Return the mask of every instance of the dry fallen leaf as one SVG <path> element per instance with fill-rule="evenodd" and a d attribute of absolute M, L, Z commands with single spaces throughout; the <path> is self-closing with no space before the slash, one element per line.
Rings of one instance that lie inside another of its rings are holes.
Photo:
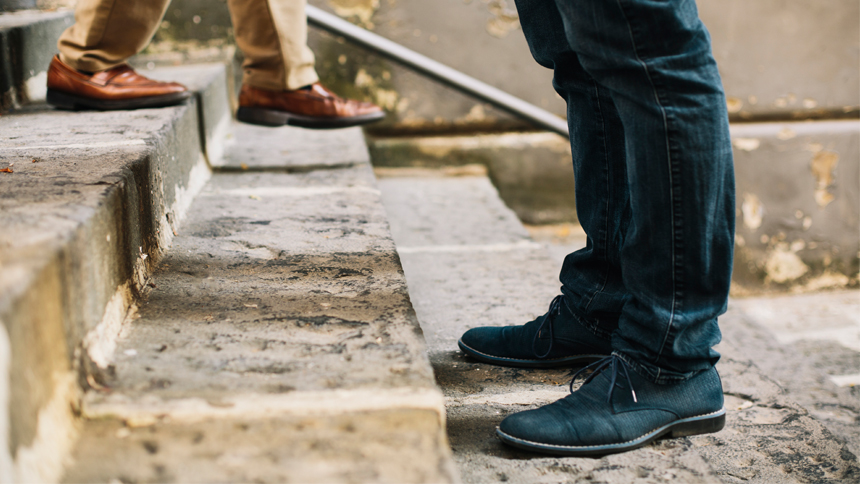
<path fill-rule="evenodd" d="M 0 169 L 0 173 L 13 173 L 13 169 L 11 167 L 7 167 L 7 168 Z"/>
<path fill-rule="evenodd" d="M 95 378 L 92 374 L 88 374 L 86 378 L 87 382 L 91 388 L 97 391 L 106 393 L 111 391 L 110 388 L 97 382 Z"/>
<path fill-rule="evenodd" d="M 157 417 L 150 415 L 137 415 L 127 418 L 124 422 L 127 428 L 136 428 L 154 426 L 157 422 Z"/>

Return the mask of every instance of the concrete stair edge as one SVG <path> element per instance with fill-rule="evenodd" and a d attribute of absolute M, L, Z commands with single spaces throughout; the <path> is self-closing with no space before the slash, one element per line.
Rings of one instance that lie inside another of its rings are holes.
<path fill-rule="evenodd" d="M 165 121 L 159 129 L 129 143 L 119 142 L 111 156 L 120 159 L 123 166 L 107 179 L 91 180 L 92 184 L 107 186 L 76 221 L 45 243 L 32 247 L 16 247 L 4 255 L 0 245 L 0 286 L 15 288 L 0 296 L 0 328 L 10 341 L 11 355 L 7 355 L 9 381 L 0 394 L 10 406 L 0 417 L 8 431 L 0 435 L 4 458 L 13 468 L 5 473 L 17 481 L 57 481 L 62 473 L 64 460 L 73 443 L 82 388 L 98 385 L 98 367 L 111 352 L 122 323 L 137 294 L 145 287 L 147 278 L 183 220 L 184 214 L 197 192 L 203 187 L 211 172 L 204 154 L 201 113 L 213 117 L 208 124 L 222 127 L 231 118 L 223 66 L 207 66 L 198 77 L 195 100 L 160 112 Z M 63 157 L 104 156 L 106 164 L 115 161 L 93 146 L 67 146 L 61 150 Z M 57 156 L 57 150 L 17 147 L 12 153 L 30 156 L 35 160 Z M 220 110 L 211 105 L 216 98 L 223 98 Z M 15 112 L 3 117 L 17 119 Z M 205 109 L 200 101 L 209 101 Z"/>

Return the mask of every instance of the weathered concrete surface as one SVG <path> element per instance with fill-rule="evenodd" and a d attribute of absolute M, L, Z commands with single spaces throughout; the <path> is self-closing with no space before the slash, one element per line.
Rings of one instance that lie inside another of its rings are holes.
<path fill-rule="evenodd" d="M 809 411 L 810 415 L 825 424 L 831 432 L 847 442 L 849 450 L 856 455 L 860 455 L 860 434 L 857 430 L 860 419 L 860 292 L 853 290 L 799 295 L 734 299 L 730 306 L 738 317 L 732 319 L 733 325 L 724 328 L 725 339 L 784 387 L 791 398 Z M 737 337 L 734 333 L 742 333 L 746 337 Z"/>
<path fill-rule="evenodd" d="M 558 267 L 562 266 L 565 257 L 569 254 L 575 251 L 586 247 L 587 241 L 587 236 L 582 228 L 579 224 L 571 223 L 566 223 L 562 224 L 526 225 L 527 230 L 532 238 L 543 246 L 545 250 L 556 263 Z"/>
<path fill-rule="evenodd" d="M 0 12 L 13 11 L 27 9 L 34 9 L 38 6 L 36 0 L 5 0 L 2 2 L 0 2 Z"/>
<path fill-rule="evenodd" d="M 718 366 L 725 383 L 730 420 L 725 431 L 707 436 L 668 440 L 631 452 L 599 459 L 549 458 L 512 450 L 494 439 L 493 429 L 508 413 L 536 407 L 565 396 L 569 370 L 521 370 L 478 364 L 460 355 L 455 342 L 464 330 L 473 326 L 519 324 L 542 313 L 553 295 L 558 293 L 557 273 L 561 261 L 550 259 L 540 246 L 518 245 L 525 232 L 513 214 L 505 208 L 486 178 L 436 179 L 391 177 L 379 181 L 417 313 L 426 335 L 437 379 L 446 396 L 449 435 L 455 459 L 466 482 L 664 482 L 668 481 L 689 482 L 839 482 L 856 480 L 859 471 L 855 457 L 804 409 L 786 399 L 783 391 L 727 342 L 719 347 L 725 357 Z M 490 237 L 506 245 L 506 249 L 486 243 Z M 731 325 L 735 315 L 726 315 L 723 325 Z M 473 228 L 476 218 L 487 222 Z"/>
<path fill-rule="evenodd" d="M 226 153 L 223 159 L 215 165 L 222 171 L 230 170 L 279 171 L 302 170 L 306 171 L 318 168 L 334 168 L 368 164 L 370 160 L 362 132 L 360 128 L 354 128 L 329 131 L 310 130 L 291 127 L 267 128 L 235 122 L 230 125 L 227 135 Z M 271 143 L 274 138 L 277 142 Z"/>
<path fill-rule="evenodd" d="M 199 135 L 197 106 L 194 101 L 185 105 L 163 109 L 113 113 L 56 111 L 42 104 L 0 118 L 0 167 L 12 170 L 0 175 L 0 314 L 11 343 L 10 389 L 8 447 L 14 460 L 18 480 L 52 480 L 59 476 L 63 455 L 73 441 L 74 423 L 70 404 L 79 388 L 79 369 L 100 364 L 105 352 L 109 352 L 134 293 L 142 288 L 151 269 L 181 223 L 188 203 L 209 175 Z"/>
<path fill-rule="evenodd" d="M 22 11 L 13 13 L 0 13 L 0 112 L 31 102 L 44 100 L 46 92 L 47 68 L 52 57 L 56 52 L 56 42 L 63 30 L 74 22 L 72 11 L 47 12 L 31 11 Z"/>
<path fill-rule="evenodd" d="M 87 421 L 66 482 L 107 482 L 115 479 L 148 482 L 456 482 L 444 428 L 444 402 L 435 382 L 369 163 L 319 171 L 317 157 L 307 157 L 280 168 L 294 173 L 273 173 L 277 160 L 266 160 L 265 172 L 226 173 L 215 175 L 192 206 L 185 228 L 174 240 L 136 314 L 126 322 L 123 336 L 107 367 L 93 375 L 101 390 L 88 392 L 80 410 Z M 325 142 L 323 134 L 311 139 L 289 138 L 289 129 L 252 128 L 260 132 L 237 139 L 237 146 L 267 144 L 274 152 L 292 147 L 308 154 L 308 143 Z M 332 146 L 345 138 L 343 133 L 331 132 Z"/>
<path fill-rule="evenodd" d="M 748 355 L 734 353 L 730 340 L 718 347 L 724 357 L 718 365 L 723 380 L 726 406 L 729 411 L 725 430 L 715 434 L 689 437 L 694 451 L 705 459 L 724 482 L 795 483 L 827 483 L 856 482 L 860 477 L 860 468 L 855 455 L 851 453 L 844 441 L 836 437 L 804 408 L 790 400 L 780 386 L 768 377 L 748 359 Z M 733 314 L 728 314 L 720 321 L 723 327 L 734 325 Z"/>

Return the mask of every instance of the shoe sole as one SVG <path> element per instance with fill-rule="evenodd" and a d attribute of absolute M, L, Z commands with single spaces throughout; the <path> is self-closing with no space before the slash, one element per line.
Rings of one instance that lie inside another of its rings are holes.
<path fill-rule="evenodd" d="M 495 356 L 484 353 L 468 346 L 462 340 L 458 340 L 458 345 L 462 352 L 468 356 L 481 362 L 502 366 L 521 368 L 551 368 L 565 366 L 583 366 L 600 360 L 610 355 L 606 354 L 577 355 L 562 358 L 546 359 L 519 359 Z"/>
<path fill-rule="evenodd" d="M 678 420 L 650 432 L 634 440 L 622 443 L 591 446 L 569 446 L 545 444 L 519 439 L 504 432 L 497 428 L 495 433 L 504 443 L 521 449 L 550 455 L 583 457 L 604 455 L 623 452 L 639 448 L 661 438 L 674 438 L 718 432 L 724 428 L 726 410 L 724 408 L 716 412 L 710 414 Z"/>
<path fill-rule="evenodd" d="M 379 112 L 349 117 L 331 118 L 324 118 L 294 114 L 282 111 L 260 108 L 240 107 L 237 112 L 237 119 L 243 122 L 257 125 L 275 127 L 287 125 L 313 129 L 334 129 L 350 127 L 366 124 L 381 120 L 385 117 L 385 112 Z"/>
<path fill-rule="evenodd" d="M 105 111 L 165 107 L 179 104 L 193 96 L 193 92 L 187 91 L 157 96 L 151 96 L 138 98 L 117 100 L 104 100 L 79 96 L 54 90 L 48 89 L 46 97 L 46 102 L 60 109 L 76 111 L 83 110 L 94 110 Z"/>

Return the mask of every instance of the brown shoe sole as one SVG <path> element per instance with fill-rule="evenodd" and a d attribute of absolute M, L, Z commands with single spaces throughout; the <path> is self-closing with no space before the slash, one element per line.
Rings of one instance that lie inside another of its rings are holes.
<path fill-rule="evenodd" d="M 386 116 L 383 111 L 348 117 L 327 118 L 302 115 L 262 108 L 248 107 L 240 107 L 237 112 L 237 120 L 244 122 L 257 125 L 274 127 L 288 125 L 313 129 L 333 129 L 351 127 L 371 123 L 382 119 Z"/>
<path fill-rule="evenodd" d="M 127 110 L 145 108 L 165 107 L 180 104 L 194 94 L 189 91 L 179 92 L 162 95 L 118 100 L 105 100 L 85 97 L 54 90 L 48 88 L 46 99 L 48 103 L 60 109 L 71 110 L 99 110 L 103 111 L 114 110 Z"/>

